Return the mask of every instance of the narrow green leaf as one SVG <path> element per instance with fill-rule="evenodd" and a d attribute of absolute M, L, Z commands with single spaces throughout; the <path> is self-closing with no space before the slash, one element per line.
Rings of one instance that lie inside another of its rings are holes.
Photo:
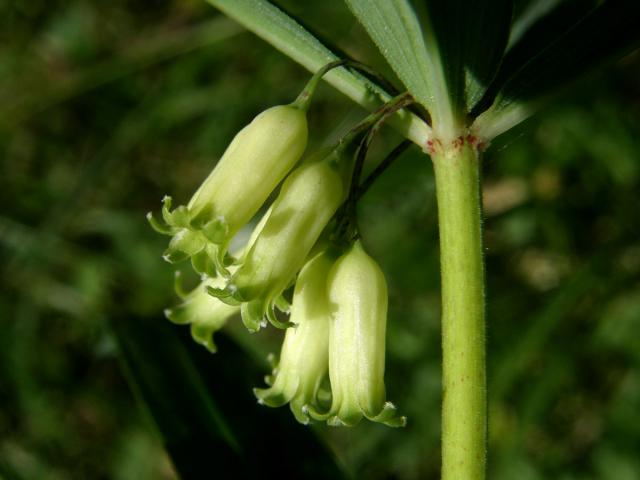
<path fill-rule="evenodd" d="M 502 60 L 509 36 L 513 6 L 511 0 L 458 0 L 463 5 L 460 20 L 463 25 L 463 40 L 462 51 L 465 77 L 466 103 L 467 113 L 481 99 L 497 72 Z"/>
<path fill-rule="evenodd" d="M 511 0 L 450 0 L 445 2 L 438 0 L 415 0 L 416 7 L 425 26 L 426 31 L 433 30 L 433 43 L 437 46 L 445 73 L 447 86 L 454 110 L 464 116 L 482 96 L 495 76 L 503 56 L 509 35 L 513 5 Z"/>
<path fill-rule="evenodd" d="M 432 41 L 426 43 L 418 18 L 407 0 L 345 0 L 356 17 L 365 28 L 388 62 L 415 99 L 428 109 L 432 118 L 432 123 L 437 131 L 447 132 L 449 136 L 453 136 L 452 132 L 458 128 L 459 121 L 451 101 L 445 76 L 441 62 L 440 53 L 435 42 L 429 36 L 430 31 L 427 27 L 427 39 Z"/>
<path fill-rule="evenodd" d="M 206 0 L 211 4 L 265 40 L 313 73 L 326 64 L 339 58 L 334 53 L 287 14 L 266 0 Z M 325 76 L 326 81 L 357 103 L 370 110 L 375 109 L 391 97 L 382 88 L 363 76 L 344 68 L 336 68 Z M 403 111 L 390 118 L 390 124 L 404 136 L 423 147 L 431 135 L 431 128 L 416 115 Z"/>
<path fill-rule="evenodd" d="M 519 43 L 524 34 L 530 34 L 534 25 L 540 22 L 541 19 L 546 18 L 566 8 L 575 9 L 573 15 L 567 15 L 563 14 L 559 15 L 572 24 L 576 23 L 585 13 L 595 6 L 598 0 L 514 0 L 514 17 L 508 43 L 507 50 L 510 50 L 515 44 Z"/>
<path fill-rule="evenodd" d="M 470 115 L 474 117 L 490 107 L 500 88 L 517 72 L 521 69 L 538 54 L 548 48 L 568 31 L 582 21 L 595 7 L 597 0 L 537 0 L 530 3 L 520 15 L 514 24 L 509 41 L 508 51 L 493 82 L 483 98 L 474 107 Z"/>
<path fill-rule="evenodd" d="M 420 21 L 407 0 L 345 0 L 378 46 L 398 75 L 415 97 L 429 109 L 437 135 L 446 138 L 457 137 L 464 128 L 467 113 L 482 97 L 498 70 L 508 39 L 512 13 L 512 0 L 452 0 L 445 2 L 433 0 L 414 1 Z"/>
<path fill-rule="evenodd" d="M 546 26 L 553 32 L 562 31 L 553 40 L 547 35 L 548 45 L 541 41 L 544 33 L 537 33 L 534 38 L 526 34 L 521 38 L 522 43 L 527 39 L 537 45 L 543 45 L 540 51 L 532 52 L 531 45 L 513 46 L 513 56 L 505 60 L 503 70 L 496 79 L 495 100 L 491 108 L 479 116 L 475 124 L 475 131 L 484 139 L 491 139 L 527 118 L 560 88 L 585 73 L 636 48 L 640 43 L 640 30 L 637 26 L 640 19 L 640 3 L 635 0 L 609 0 L 594 8 L 573 24 L 571 17 L 559 17 L 557 11 L 550 13 L 551 17 L 544 17 L 534 26 L 536 32 L 543 32 Z M 526 61 L 523 52 L 530 52 Z"/>
<path fill-rule="evenodd" d="M 272 409 L 257 404 L 251 387 L 261 384 L 264 371 L 255 364 L 252 358 L 221 332 L 216 339 L 218 353 L 212 355 L 192 340 L 185 329 L 171 325 L 164 318 L 152 319 L 129 317 L 111 319 L 111 326 L 119 345 L 121 358 L 128 378 L 137 396 L 156 426 L 179 474 L 184 480 L 215 477 L 216 473 L 225 476 L 232 472 L 234 478 L 281 478 L 342 479 L 343 475 L 331 454 L 310 429 L 297 424 L 288 408 Z"/>

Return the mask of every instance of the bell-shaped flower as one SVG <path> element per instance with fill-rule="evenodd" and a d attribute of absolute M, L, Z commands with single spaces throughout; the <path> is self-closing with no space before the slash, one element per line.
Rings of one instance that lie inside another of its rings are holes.
<path fill-rule="evenodd" d="M 345 198 L 348 190 L 341 149 L 333 149 L 328 154 L 324 152 L 292 172 L 283 185 L 280 193 L 272 206 L 271 214 L 260 234 L 224 290 L 209 289 L 211 293 L 224 301 L 241 302 L 242 320 L 250 331 L 257 331 L 264 323 L 265 317 L 277 327 L 289 326 L 276 318 L 275 307 L 279 304 L 283 291 L 290 286 L 329 221 Z"/>
<path fill-rule="evenodd" d="M 175 324 L 191 324 L 191 335 L 196 342 L 204 346 L 212 353 L 216 353 L 216 346 L 213 340 L 213 334 L 224 326 L 230 317 L 239 312 L 239 307 L 226 304 L 208 294 L 207 287 L 219 287 L 224 284 L 224 280 L 220 277 L 215 278 L 205 277 L 199 285 L 188 294 L 184 294 L 177 288 L 178 293 L 183 297 L 183 302 L 177 306 L 165 310 L 165 316 Z"/>
<path fill-rule="evenodd" d="M 404 426 L 407 418 L 398 416 L 395 406 L 386 400 L 384 380 L 386 323 L 387 319 L 387 289 L 384 276 L 378 265 L 364 250 L 358 241 L 336 261 L 329 274 L 328 283 L 328 300 L 332 308 L 332 316 L 329 341 L 329 374 L 333 402 L 328 412 L 322 413 L 312 406 L 308 407 L 312 418 L 326 421 L 331 425 L 356 425 L 363 417 L 392 426 Z"/>
<path fill-rule="evenodd" d="M 308 130 L 305 110 L 295 104 L 272 107 L 260 114 L 237 134 L 215 167 L 187 204 L 171 210 L 171 199 L 167 196 L 163 201 L 162 213 L 165 224 L 161 224 L 149 213 L 147 217 L 154 228 L 162 233 L 174 236 L 163 258 L 173 263 L 195 255 L 194 267 L 203 273 L 221 272 L 227 274 L 225 257 L 230 240 L 257 212 L 271 193 L 300 159 L 306 147 Z"/>
<path fill-rule="evenodd" d="M 328 274 L 335 258 L 331 253 L 324 252 L 317 255 L 304 266 L 297 279 L 292 300 L 290 321 L 294 325 L 287 329 L 281 352 L 279 364 L 274 368 L 272 376 L 266 378 L 271 388 L 253 390 L 259 402 L 274 407 L 282 406 L 288 402 L 295 417 L 299 422 L 305 424 L 309 423 L 309 417 L 306 411 L 308 404 L 320 408 L 318 396 L 321 383 L 326 377 L 328 366 L 328 352 L 330 312 L 326 289 Z"/>

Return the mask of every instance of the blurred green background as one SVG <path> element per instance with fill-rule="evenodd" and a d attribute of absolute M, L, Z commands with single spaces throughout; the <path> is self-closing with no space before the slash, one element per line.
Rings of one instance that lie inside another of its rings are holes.
<path fill-rule="evenodd" d="M 212 382 L 239 378 L 237 388 L 214 392 L 220 405 L 237 396 L 253 404 L 251 387 L 261 385 L 267 364 L 252 361 L 278 349 L 282 332 L 243 333 L 235 320 L 228 331 L 247 350 L 245 363 L 221 351 L 213 357 L 186 337 L 186 327 L 170 327 L 161 310 L 177 301 L 172 288 L 173 268 L 159 258 L 167 242 L 148 228 L 144 213 L 158 209 L 164 193 L 183 203 L 204 178 L 237 130 L 267 106 L 292 101 L 309 75 L 303 69 L 199 0 L 111 1 L 0 1 L 0 475 L 3 479 L 174 479 L 178 475 L 162 444 L 167 422 L 183 418 L 191 400 L 182 398 L 171 370 L 156 370 L 149 390 L 168 406 L 158 424 L 157 409 L 140 407 L 146 389 L 127 383 L 141 371 L 182 356 L 182 347 L 203 371 L 212 372 Z M 490 406 L 490 479 L 640 479 L 640 110 L 640 56 L 636 53 L 574 86 L 548 110 L 492 143 L 484 159 Z M 440 374 L 437 224 L 433 172 L 428 159 L 412 146 L 361 201 L 360 222 L 364 242 L 387 274 L 390 296 L 386 382 L 389 397 L 410 420 L 401 431 L 364 423 L 353 429 L 314 428 L 347 472 L 357 478 L 429 479 L 438 477 Z M 342 50 L 393 77 L 340 1 L 279 2 Z M 311 149 L 358 119 L 362 112 L 327 86 L 321 86 L 310 113 Z M 273 430 L 257 431 L 255 442 L 269 442 L 276 430 L 307 434 L 283 407 Z M 208 455 L 212 468 L 224 463 L 223 453 L 204 442 L 191 455 Z M 372 164 L 399 139 L 387 131 L 373 149 Z M 161 342 L 167 332 L 181 341 L 177 351 Z M 241 410 L 231 423 L 245 420 Z M 196 401 L 209 405 L 207 393 Z"/>

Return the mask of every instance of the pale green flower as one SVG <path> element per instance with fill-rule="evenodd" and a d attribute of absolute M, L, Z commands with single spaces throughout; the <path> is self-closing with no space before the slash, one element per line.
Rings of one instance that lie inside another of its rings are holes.
<path fill-rule="evenodd" d="M 186 205 L 171 210 L 171 198 L 164 197 L 162 213 L 166 225 L 162 225 L 149 213 L 147 217 L 156 230 L 174 236 L 163 258 L 174 263 L 192 257 L 195 268 L 202 273 L 212 274 L 217 271 L 227 274 L 225 257 L 230 240 L 257 212 L 268 197 L 301 157 L 306 147 L 308 131 L 305 111 L 292 104 L 273 107 L 263 112 L 237 134 L 213 170 Z"/>
<path fill-rule="evenodd" d="M 289 402 L 292 411 L 299 422 L 305 424 L 309 423 L 309 417 L 306 411 L 308 405 L 318 406 L 318 394 L 321 382 L 326 377 L 328 366 L 328 352 L 330 313 L 326 289 L 328 273 L 333 263 L 334 257 L 324 251 L 305 264 L 298 277 L 293 296 L 290 321 L 294 325 L 287 329 L 281 352 L 279 364 L 274 370 L 269 380 L 270 388 L 253 390 L 260 402 L 276 408 Z"/>
<path fill-rule="evenodd" d="M 356 425 L 363 417 L 392 426 L 405 426 L 406 418 L 398 416 L 395 406 L 386 400 L 384 380 L 385 358 L 385 343 L 387 312 L 387 289 L 384 276 L 378 265 L 364 250 L 359 240 L 336 261 L 329 274 L 327 291 L 332 314 L 329 342 L 329 373 L 333 403 L 327 413 L 322 413 L 312 406 L 308 407 L 312 418 L 326 420 L 329 425 Z"/>
<path fill-rule="evenodd" d="M 277 319 L 275 309 L 284 290 L 291 285 L 325 227 L 345 198 L 348 190 L 348 183 L 342 170 L 341 151 L 332 150 L 329 154 L 325 152 L 317 156 L 322 159 L 310 161 L 293 171 L 285 181 L 280 193 L 272 206 L 272 212 L 256 241 L 223 291 L 209 291 L 226 301 L 242 302 L 241 312 L 243 321 L 249 330 L 256 332 L 264 322 L 265 316 L 276 326 L 287 326 Z"/>

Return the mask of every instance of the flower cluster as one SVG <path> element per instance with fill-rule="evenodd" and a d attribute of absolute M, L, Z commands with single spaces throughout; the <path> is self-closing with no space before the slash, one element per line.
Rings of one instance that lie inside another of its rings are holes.
<path fill-rule="evenodd" d="M 267 380 L 269 388 L 254 390 L 259 402 L 271 406 L 289 404 L 298 421 L 322 420 L 331 425 L 356 425 L 363 417 L 392 426 L 404 426 L 405 420 L 385 398 L 384 376 L 387 293 L 384 276 L 374 260 L 365 253 L 360 242 L 350 237 L 337 242 L 335 232 L 344 224 L 336 213 L 346 211 L 345 204 L 352 200 L 355 153 L 366 129 L 361 124 L 334 146 L 315 152 L 299 164 L 307 144 L 306 112 L 310 96 L 319 78 L 319 71 L 295 103 L 269 108 L 238 133 L 218 163 L 188 203 L 173 209 L 171 198 L 165 197 L 162 210 L 163 223 L 148 214 L 151 225 L 160 232 L 172 236 L 163 258 L 172 263 L 188 259 L 203 281 L 192 291 L 183 295 L 183 303 L 166 311 L 166 316 L 175 323 L 190 324 L 193 338 L 215 353 L 214 335 L 238 310 L 248 331 L 255 332 L 269 323 L 286 331 L 279 362 Z M 229 244 L 238 231 L 254 217 L 282 181 L 278 194 L 239 255 L 228 254 Z M 286 293 L 293 286 L 292 305 L 286 299 Z M 380 120 L 380 114 L 369 119 L 365 127 Z"/>
<path fill-rule="evenodd" d="M 364 417 L 391 426 L 405 426 L 406 418 L 398 415 L 395 406 L 385 400 L 384 372 L 385 362 L 385 339 L 387 308 L 387 291 L 384 276 L 377 264 L 364 250 L 358 241 L 336 259 L 336 253 L 330 249 L 319 254 L 305 265 L 296 283 L 291 312 L 292 328 L 287 329 L 279 363 L 266 381 L 271 384 L 269 389 L 256 389 L 255 393 L 261 402 L 271 406 L 279 406 L 289 402 L 296 419 L 302 423 L 308 423 L 310 418 L 327 421 L 330 426 L 355 425 Z M 321 390 L 328 371 L 330 391 Z"/>

